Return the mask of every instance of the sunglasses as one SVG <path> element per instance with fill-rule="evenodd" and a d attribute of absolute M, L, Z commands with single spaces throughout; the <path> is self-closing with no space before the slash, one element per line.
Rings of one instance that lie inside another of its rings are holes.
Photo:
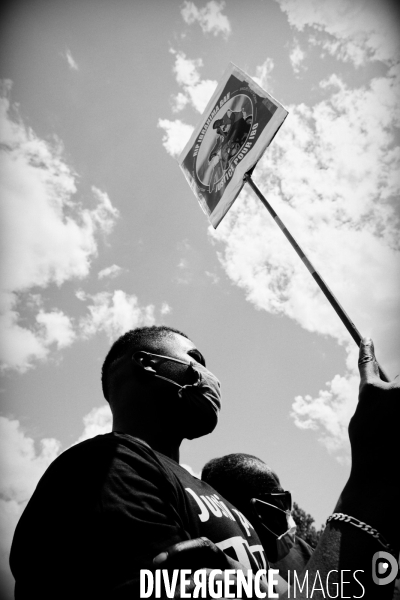
<path fill-rule="evenodd" d="M 262 502 L 264 504 L 268 504 L 283 511 L 288 512 L 286 511 L 292 512 L 292 497 L 291 492 L 287 491 L 282 492 L 270 493 L 259 494 L 254 500 Z"/>

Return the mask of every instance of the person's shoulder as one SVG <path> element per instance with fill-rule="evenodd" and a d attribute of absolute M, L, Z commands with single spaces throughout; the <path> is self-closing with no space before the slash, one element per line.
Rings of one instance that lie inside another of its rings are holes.
<path fill-rule="evenodd" d="M 156 456 L 164 468 L 168 471 L 172 473 L 179 479 L 186 479 L 191 480 L 195 479 L 198 480 L 190 471 L 183 466 L 174 460 L 162 454 L 163 453 L 156 452 Z"/>
<path fill-rule="evenodd" d="M 127 434 L 113 432 L 108 434 L 99 435 L 74 445 L 63 452 L 51 463 L 41 478 L 35 492 L 35 496 L 41 496 L 50 494 L 69 498 L 78 488 L 82 492 L 93 494 L 101 489 L 121 480 L 147 480 L 156 482 L 166 477 L 165 470 L 156 456 L 154 451 L 144 442 Z"/>
<path fill-rule="evenodd" d="M 146 443 L 128 434 L 115 432 L 111 432 L 106 434 L 102 434 L 75 444 L 64 451 L 53 461 L 47 471 L 49 475 L 61 471 L 74 469 L 74 472 L 85 471 L 89 464 L 93 470 L 115 461 L 123 457 L 130 457 L 131 460 L 135 457 L 148 460 L 154 460 L 153 456 L 154 452 Z"/>
<path fill-rule="evenodd" d="M 155 453 L 147 443 L 129 434 L 120 432 L 111 432 L 106 434 L 101 434 L 78 443 L 64 451 L 59 457 L 67 457 L 90 455 L 94 453 L 123 451 L 124 450 L 140 455 L 144 455 L 155 456 Z"/>
<path fill-rule="evenodd" d="M 296 546 L 299 551 L 304 555 L 302 556 L 310 557 L 314 551 L 313 547 L 308 544 L 308 543 L 298 536 L 296 536 Z"/>
<path fill-rule="evenodd" d="M 118 445 L 136 447 L 149 447 L 145 442 L 129 434 L 120 432 L 113 432 L 115 431 L 104 434 L 100 434 L 77 443 L 70 447 L 61 454 L 64 455 L 68 453 L 89 452 L 100 447 L 119 446 Z"/>

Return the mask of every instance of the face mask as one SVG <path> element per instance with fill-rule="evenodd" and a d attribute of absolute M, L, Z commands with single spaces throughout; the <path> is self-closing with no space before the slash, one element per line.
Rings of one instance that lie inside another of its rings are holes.
<path fill-rule="evenodd" d="M 146 352 L 146 354 L 160 358 L 187 366 L 184 378 L 192 383 L 183 386 L 171 379 L 150 371 L 151 376 L 173 385 L 177 387 L 178 402 L 176 406 L 177 412 L 176 417 L 182 427 L 180 432 L 186 439 L 194 439 L 206 435 L 214 430 L 218 422 L 219 413 L 221 406 L 221 401 L 220 384 L 217 378 L 207 369 L 201 365 L 192 361 L 188 363 L 182 360 L 162 355 Z"/>
<path fill-rule="evenodd" d="M 287 556 L 295 542 L 296 525 L 291 513 L 291 496 L 289 492 L 282 492 L 284 493 L 268 494 L 263 496 L 271 502 L 262 500 L 254 497 L 251 501 L 253 512 L 257 517 L 258 522 L 268 533 L 268 538 L 274 540 L 274 549 L 273 556 L 269 557 L 272 562 L 276 562 Z M 280 503 L 280 497 L 284 500 L 290 499 L 286 508 L 280 508 L 273 504 Z"/>
<path fill-rule="evenodd" d="M 297 527 L 292 517 L 290 516 L 287 521 L 289 528 L 288 530 L 276 539 L 277 551 L 277 562 L 288 555 L 295 543 L 295 535 Z"/>

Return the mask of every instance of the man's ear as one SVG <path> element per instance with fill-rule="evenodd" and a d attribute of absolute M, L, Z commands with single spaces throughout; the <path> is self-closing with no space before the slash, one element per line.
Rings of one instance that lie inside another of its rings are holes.
<path fill-rule="evenodd" d="M 133 363 L 142 369 L 150 372 L 157 373 L 157 366 L 158 362 L 157 357 L 155 357 L 151 354 L 145 351 L 136 351 L 132 357 Z"/>

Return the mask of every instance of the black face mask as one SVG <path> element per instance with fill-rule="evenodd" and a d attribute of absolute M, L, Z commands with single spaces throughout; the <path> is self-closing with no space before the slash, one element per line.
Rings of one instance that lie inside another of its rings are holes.
<path fill-rule="evenodd" d="M 176 387 L 177 391 L 177 402 L 173 411 L 180 426 L 182 436 L 188 439 L 194 439 L 206 435 L 214 430 L 218 422 L 219 413 L 221 406 L 220 384 L 217 378 L 207 369 L 198 363 L 193 361 L 189 363 L 172 357 L 146 352 L 145 354 L 185 365 L 187 368 L 184 374 L 183 381 L 191 382 L 185 385 L 181 385 L 172 379 L 147 370 L 151 376 Z M 135 353 L 132 358 L 136 362 Z"/>

